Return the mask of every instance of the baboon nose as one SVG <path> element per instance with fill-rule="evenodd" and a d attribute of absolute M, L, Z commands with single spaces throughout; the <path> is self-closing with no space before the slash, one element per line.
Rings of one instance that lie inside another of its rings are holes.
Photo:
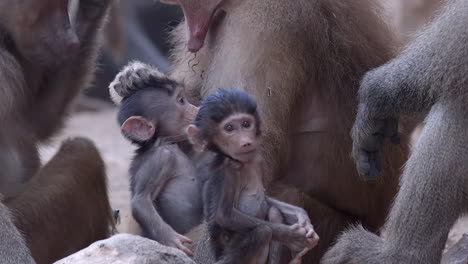
<path fill-rule="evenodd" d="M 68 51 L 73 52 L 77 51 L 79 46 L 79 41 L 69 41 L 68 43 L 67 41 L 66 47 Z"/>
<path fill-rule="evenodd" d="M 245 147 L 250 147 L 252 144 L 249 142 L 247 142 L 242 145 L 245 149 Z"/>

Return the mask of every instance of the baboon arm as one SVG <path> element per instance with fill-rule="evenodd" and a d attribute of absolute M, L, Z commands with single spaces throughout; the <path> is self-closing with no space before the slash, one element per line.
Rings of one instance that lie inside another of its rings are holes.
<path fill-rule="evenodd" d="M 132 199 L 132 211 L 133 215 L 144 231 L 146 236 L 154 240 L 161 242 L 161 238 L 164 237 L 167 232 L 175 232 L 161 217 L 153 206 L 153 202 L 149 196 L 135 195 Z"/>
<path fill-rule="evenodd" d="M 468 38 L 468 30 L 466 26 L 468 22 L 468 2 L 461 0 L 455 0 L 448 2 L 443 13 L 399 56 L 387 64 L 367 73 L 362 82 L 359 92 L 359 103 L 356 121 L 352 130 L 353 144 L 353 156 L 356 161 L 359 174 L 364 178 L 375 178 L 380 172 L 380 159 L 379 152 L 383 145 L 386 137 L 392 138 L 394 142 L 398 142 L 398 119 L 400 115 L 417 112 L 428 111 L 436 101 L 447 99 L 468 102 L 468 94 L 463 89 L 468 85 L 468 80 L 464 71 L 459 69 L 459 65 L 468 65 Z"/>
<path fill-rule="evenodd" d="M 220 202 L 215 215 L 215 221 L 221 226 L 237 232 L 245 232 L 253 229 L 261 225 L 269 226 L 273 232 L 273 240 L 279 240 L 284 233 L 284 229 L 285 225 L 268 222 L 255 217 L 250 216 L 235 208 L 235 198 L 238 191 L 234 186 L 239 186 L 235 183 L 237 175 L 232 175 L 239 172 L 236 171 L 225 170 L 224 180 Z"/>
<path fill-rule="evenodd" d="M 360 107 L 361 111 L 368 113 L 369 117 L 380 119 L 391 117 L 397 117 L 401 114 L 407 114 L 415 112 L 427 111 L 438 100 L 449 99 L 468 100 L 468 93 L 465 93 L 462 87 L 466 87 L 467 83 L 466 72 L 460 69 L 459 65 L 468 65 L 468 46 L 464 44 L 468 43 L 468 30 L 466 26 L 468 22 L 468 2 L 461 0 L 448 1 L 444 11 L 436 20 L 421 33 L 419 37 L 406 48 L 399 56 L 383 66 L 371 71 L 364 77 L 359 91 Z"/>
<path fill-rule="evenodd" d="M 7 207 L 0 203 L 0 226 L 2 229 L 0 236 L 0 255 L 2 262 L 9 263 L 27 263 L 34 264 L 35 262 L 31 256 L 30 251 L 27 247 L 24 239 L 13 223 L 13 218 L 9 211 Z"/>
<path fill-rule="evenodd" d="M 235 208 L 232 208 L 226 212 L 216 215 L 216 222 L 227 229 L 237 232 L 249 232 L 260 226 L 268 226 L 272 231 L 272 240 L 277 241 L 295 251 L 300 251 L 306 247 L 309 242 L 305 234 L 299 231 L 298 228 L 293 228 L 280 223 L 268 222 L 246 214 Z"/>
<path fill-rule="evenodd" d="M 302 208 L 283 202 L 280 201 L 270 197 L 267 197 L 267 200 L 270 204 L 278 209 L 284 217 L 287 224 L 294 224 L 301 220 L 307 221 L 310 222 L 309 216 L 308 215 L 306 211 Z"/>
<path fill-rule="evenodd" d="M 269 197 L 267 197 L 267 201 L 274 207 L 278 209 L 284 218 L 286 224 L 299 226 L 305 230 L 306 234 L 305 236 L 311 239 L 311 246 L 314 240 L 318 241 L 318 236 L 315 232 L 310 219 L 306 211 L 299 207 L 286 203 L 280 201 Z"/>
<path fill-rule="evenodd" d="M 135 218 L 150 238 L 159 241 L 168 232 L 176 232 L 167 224 L 166 224 L 157 211 L 154 205 L 153 201 L 155 201 L 166 185 L 170 181 L 174 174 L 174 154 L 168 150 L 163 148 L 156 151 L 157 152 L 144 162 L 141 168 L 138 169 L 132 179 L 135 185 L 132 196 L 132 212 Z"/>
<path fill-rule="evenodd" d="M 468 109 L 465 103 L 454 102 L 450 105 L 443 102 L 435 105 L 426 119 L 426 126 L 405 165 L 400 181 L 400 187 L 388 216 L 386 224 L 380 237 L 369 232 L 361 227 L 356 227 L 344 232 L 330 251 L 324 258 L 323 264 L 360 263 L 380 264 L 395 263 L 439 263 L 449 231 L 460 215 L 465 212 L 468 199 L 466 191 L 466 172 L 468 168 L 468 157 L 465 153 L 468 139 L 464 136 L 468 130 Z"/>
<path fill-rule="evenodd" d="M 262 220 L 258 218 L 250 216 L 235 208 L 227 209 L 218 209 L 216 216 L 216 222 L 220 225 L 236 232 L 246 232 L 255 228 L 261 225 L 266 225 L 273 229 L 273 231 L 281 229 L 280 224 L 276 224 Z M 277 235 L 276 238 L 280 238 Z"/>
<path fill-rule="evenodd" d="M 371 264 L 384 263 L 388 263 L 378 258 L 384 241 L 377 235 L 366 230 L 360 225 L 358 226 L 352 226 L 338 237 L 333 247 L 325 254 L 320 263 L 325 264 L 335 264 L 358 263 L 367 263 Z M 408 262 L 400 262 L 396 261 L 392 263 L 410 263 Z"/>
<path fill-rule="evenodd" d="M 231 208 L 230 212 L 226 212 L 216 215 L 216 222 L 220 225 L 236 232 L 247 232 L 254 229 L 259 226 L 263 225 L 271 228 L 273 232 L 273 240 L 278 241 L 285 241 L 285 225 L 266 221 L 260 219 L 246 214 L 235 208 Z"/>

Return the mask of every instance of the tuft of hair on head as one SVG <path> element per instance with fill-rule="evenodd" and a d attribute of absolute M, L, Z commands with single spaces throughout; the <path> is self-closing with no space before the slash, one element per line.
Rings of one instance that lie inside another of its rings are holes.
<path fill-rule="evenodd" d="M 142 87 L 149 86 L 157 79 L 167 79 L 167 76 L 154 66 L 137 61 L 132 61 L 121 70 L 116 76 L 109 86 L 109 93 L 112 100 L 116 105 L 120 105 L 123 99 Z"/>
<path fill-rule="evenodd" d="M 253 96 L 243 90 L 236 88 L 227 88 L 229 89 L 222 88 L 204 98 L 200 105 L 199 111 L 193 123 L 197 127 L 201 130 L 205 138 L 212 138 L 214 132 L 212 128 L 214 124 L 218 124 L 233 114 L 248 114 L 253 116 L 256 120 L 256 126 L 258 130 L 258 133 L 260 133 L 261 120 L 256 101 Z"/>

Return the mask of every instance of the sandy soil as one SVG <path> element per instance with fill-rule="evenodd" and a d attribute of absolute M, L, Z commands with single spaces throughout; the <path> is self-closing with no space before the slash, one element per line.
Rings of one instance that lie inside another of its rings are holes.
<path fill-rule="evenodd" d="M 120 134 L 120 130 L 116 120 L 117 111 L 116 108 L 110 105 L 99 103 L 89 103 L 82 105 L 81 109 L 86 111 L 80 111 L 72 115 L 65 128 L 49 145 L 41 147 L 42 158 L 44 162 L 50 159 L 57 149 L 61 142 L 66 138 L 78 136 L 82 136 L 92 139 L 95 143 L 100 151 L 107 166 L 109 193 L 112 207 L 116 209 L 120 209 L 121 222 L 118 226 L 119 232 L 135 232 L 135 227 L 128 223 L 133 223 L 130 210 L 130 198 L 128 182 L 128 168 L 133 152 L 134 147 Z M 459 220 L 452 229 L 447 242 L 447 246 L 451 246 L 458 241 L 463 233 L 468 231 L 468 217 L 464 217 Z"/>

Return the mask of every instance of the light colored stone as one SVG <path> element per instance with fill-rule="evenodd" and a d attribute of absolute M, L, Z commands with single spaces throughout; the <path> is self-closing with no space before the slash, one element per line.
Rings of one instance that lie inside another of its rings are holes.
<path fill-rule="evenodd" d="M 467 264 L 468 262 L 468 233 L 465 233 L 460 240 L 445 253 L 442 258 L 441 264 Z"/>
<path fill-rule="evenodd" d="M 186 255 L 182 251 L 162 245 L 154 241 L 142 237 L 129 234 L 118 234 L 108 239 L 95 242 L 87 248 L 80 251 L 64 259 L 55 262 L 55 264 L 154 264 L 196 264 Z"/>

